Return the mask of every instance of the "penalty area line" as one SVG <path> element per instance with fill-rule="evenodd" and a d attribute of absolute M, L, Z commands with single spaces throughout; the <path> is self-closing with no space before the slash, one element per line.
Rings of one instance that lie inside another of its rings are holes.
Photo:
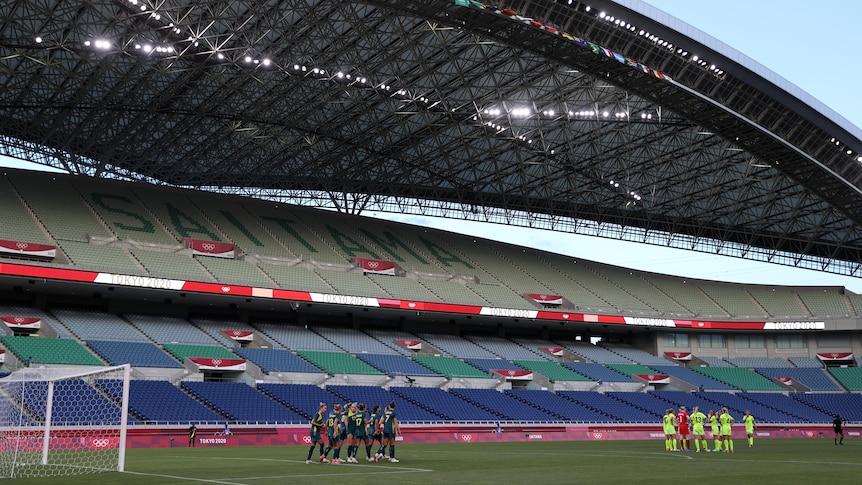
<path fill-rule="evenodd" d="M 367 468 L 398 471 L 401 470 L 405 471 L 422 472 L 434 472 L 435 470 L 395 465 L 388 465 L 385 463 L 373 464 L 369 463 L 343 464 L 333 465 L 339 467 L 343 466 L 347 468 Z M 220 457 L 211 459 L 221 461 L 229 460 L 246 461 L 262 461 L 273 462 L 290 463 L 305 464 L 304 460 L 268 458 L 244 458 Z M 334 466 L 330 464 L 322 464 L 315 461 L 311 466 Z"/>
<path fill-rule="evenodd" d="M 208 479 L 161 474 L 147 473 L 139 472 L 125 471 L 121 473 L 133 475 L 149 477 L 166 478 L 168 479 L 179 480 L 194 482 L 218 484 L 225 485 L 251 485 L 247 483 L 213 479 Z"/>

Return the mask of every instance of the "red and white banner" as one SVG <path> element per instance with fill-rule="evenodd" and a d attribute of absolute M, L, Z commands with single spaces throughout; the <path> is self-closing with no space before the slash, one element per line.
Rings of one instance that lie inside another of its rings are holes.
<path fill-rule="evenodd" d="M 496 374 L 500 375 L 508 380 L 533 380 L 533 371 L 528 370 L 506 369 L 492 369 L 491 371 Z"/>
<path fill-rule="evenodd" d="M 650 383 L 657 384 L 670 384 L 670 375 L 654 374 L 633 374 L 633 376 L 646 381 Z"/>
<path fill-rule="evenodd" d="M 5 353 L 6 351 L 2 349 L 0 349 L 0 363 L 5 363 Z"/>
<path fill-rule="evenodd" d="M 417 351 L 422 349 L 422 342 L 418 340 L 396 340 L 397 343 L 408 349 Z"/>
<path fill-rule="evenodd" d="M 527 293 L 524 295 L 538 303 L 545 305 L 563 305 L 563 297 L 558 295 L 552 295 L 529 293 Z"/>
<path fill-rule="evenodd" d="M 222 242 L 201 240 L 189 238 L 184 238 L 184 241 L 189 248 L 191 248 L 194 255 L 202 255 L 233 259 L 235 256 L 235 245 L 232 243 L 226 243 Z"/>
<path fill-rule="evenodd" d="M 580 322 L 607 325 L 626 325 L 680 328 L 697 330 L 770 331 L 825 330 L 825 322 L 803 322 L 799 321 L 777 322 L 749 321 L 745 322 L 677 320 L 561 312 L 556 309 L 539 310 L 534 309 L 491 307 L 441 302 L 428 302 L 338 294 L 329 294 L 290 289 L 266 288 L 206 282 L 177 280 L 162 278 L 47 267 L 30 264 L 19 264 L 0 262 L 0 274 L 10 276 L 90 283 L 185 292 L 261 298 L 365 307 L 390 308 L 469 315 L 484 315 L 502 318 L 532 319 L 557 322 Z"/>
<path fill-rule="evenodd" d="M 51 245 L 39 244 L 21 241 L 5 240 L 0 240 L 0 252 L 5 253 L 22 254 L 32 256 L 48 258 L 54 258 L 56 255 L 56 246 Z"/>
<path fill-rule="evenodd" d="M 792 378 L 788 377 L 775 377 L 775 379 L 783 384 L 788 385 L 788 386 L 792 385 Z"/>
<path fill-rule="evenodd" d="M 356 265 L 362 268 L 364 273 L 395 275 L 397 266 L 395 262 L 382 260 L 359 258 L 352 258 Z"/>
<path fill-rule="evenodd" d="M 848 361 L 853 360 L 853 352 L 831 352 L 833 353 L 826 352 L 823 353 L 818 353 L 817 356 L 821 361 L 831 360 L 838 361 Z"/>
<path fill-rule="evenodd" d="M 37 317 L 6 316 L 0 316 L 0 318 L 9 328 L 22 328 L 39 329 L 41 326 L 41 319 Z"/>
<path fill-rule="evenodd" d="M 563 356 L 564 354 L 564 349 L 561 347 L 544 347 L 541 349 L 555 356 Z"/>
<path fill-rule="evenodd" d="M 675 352 L 665 351 L 664 354 L 668 357 L 675 360 L 684 361 L 688 361 L 692 360 L 692 352 Z"/>
<path fill-rule="evenodd" d="M 249 342 L 253 341 L 254 335 L 254 331 L 236 330 L 222 330 L 222 334 L 223 333 L 230 338 L 236 341 L 245 342 Z"/>
<path fill-rule="evenodd" d="M 238 371 L 246 371 L 246 360 L 242 359 L 214 358 L 206 358 L 190 357 L 187 359 L 197 365 L 200 370 Z"/>

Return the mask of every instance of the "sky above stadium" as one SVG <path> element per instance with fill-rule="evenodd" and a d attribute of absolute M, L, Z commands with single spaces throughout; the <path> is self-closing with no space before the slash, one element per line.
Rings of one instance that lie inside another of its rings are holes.
<path fill-rule="evenodd" d="M 860 42 L 857 24 L 862 15 L 862 0 L 824 0 L 814 3 L 798 0 L 724 0 L 717 2 L 682 0 L 648 0 L 647 3 L 689 24 L 748 56 L 815 97 L 858 127 L 862 127 L 862 98 L 857 90 L 862 80 L 862 68 L 853 55 Z M 845 277 L 732 258 L 599 238 L 488 224 L 404 215 L 366 214 L 409 223 L 429 226 L 570 255 L 574 257 L 642 270 L 695 278 L 746 283 L 793 285 L 830 285 L 843 286 L 857 293 L 862 293 L 862 279 Z M 33 166 L 0 157 L 0 165 L 33 168 Z"/>

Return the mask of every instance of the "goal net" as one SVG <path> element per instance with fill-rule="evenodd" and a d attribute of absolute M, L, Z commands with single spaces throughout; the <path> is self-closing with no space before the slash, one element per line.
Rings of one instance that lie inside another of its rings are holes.
<path fill-rule="evenodd" d="M 130 365 L 113 367 L 71 368 L 23 368 L 0 380 L 0 478 L 65 476 L 124 470 L 126 435 L 128 416 L 128 397 Z M 108 395 L 122 395 L 122 402 L 115 402 Z M 121 390 L 113 394 L 107 392 Z"/>

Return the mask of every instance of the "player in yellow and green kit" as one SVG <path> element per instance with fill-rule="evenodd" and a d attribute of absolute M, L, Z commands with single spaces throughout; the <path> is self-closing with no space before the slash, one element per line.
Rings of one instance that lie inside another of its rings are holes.
<path fill-rule="evenodd" d="M 663 430 L 665 437 L 666 451 L 677 451 L 676 430 L 676 419 L 673 408 L 669 408 L 663 418 Z"/>
<path fill-rule="evenodd" d="M 704 425 L 707 420 L 707 416 L 700 411 L 699 406 L 694 406 L 692 414 L 688 417 L 692 424 L 692 433 L 694 437 L 696 452 L 700 452 L 702 446 L 705 451 L 709 451 L 708 445 L 705 436 Z"/>
<path fill-rule="evenodd" d="M 719 416 L 720 430 L 721 436 L 725 446 L 724 452 L 729 453 L 734 453 L 734 445 L 732 439 L 732 425 L 736 420 L 731 416 L 726 408 L 722 408 Z"/>
<path fill-rule="evenodd" d="M 751 415 L 749 410 L 746 410 L 744 414 L 743 421 L 745 428 L 749 447 L 753 447 L 753 440 L 755 425 L 755 418 Z"/>
<path fill-rule="evenodd" d="M 306 461 L 306 464 L 314 463 L 311 459 L 316 445 L 319 445 L 320 451 L 320 455 L 319 459 L 321 463 L 328 463 L 328 461 L 325 457 L 324 452 L 324 442 L 320 434 L 326 430 L 326 419 L 324 415 L 327 409 L 327 405 L 321 402 L 319 405 L 319 410 L 314 416 L 310 423 L 309 438 L 311 444 Z"/>

